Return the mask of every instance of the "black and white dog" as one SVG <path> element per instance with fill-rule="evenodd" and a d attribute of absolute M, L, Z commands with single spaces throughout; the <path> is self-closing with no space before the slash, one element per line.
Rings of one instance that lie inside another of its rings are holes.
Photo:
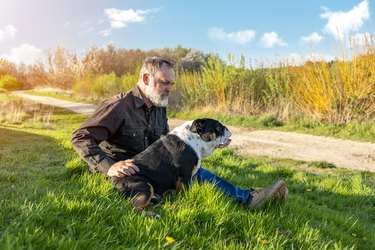
<path fill-rule="evenodd" d="M 213 119 L 205 118 L 187 122 L 173 130 L 165 136 L 163 136 L 144 151 L 133 157 L 135 165 L 139 167 L 140 171 L 133 175 L 121 178 L 116 177 L 112 177 L 112 181 L 116 187 L 124 196 L 132 198 L 132 203 L 138 213 L 144 213 L 149 217 L 156 218 L 160 216 L 150 212 L 145 212 L 144 208 L 148 206 L 152 197 L 156 194 L 161 195 L 166 192 L 172 190 L 180 191 L 181 189 L 189 187 L 193 174 L 200 168 L 201 159 L 209 156 L 218 148 L 223 148 L 229 145 L 231 141 L 231 133 L 226 126 Z"/>

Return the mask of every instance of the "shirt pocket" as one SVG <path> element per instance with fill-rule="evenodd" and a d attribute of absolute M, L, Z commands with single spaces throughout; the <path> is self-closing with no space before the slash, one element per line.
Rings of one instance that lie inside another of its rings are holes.
<path fill-rule="evenodd" d="M 124 128 L 122 134 L 125 140 L 126 139 L 134 141 L 143 141 L 144 137 L 144 129 L 125 128 Z"/>
<path fill-rule="evenodd" d="M 122 141 L 121 139 L 124 148 L 128 151 L 133 154 L 137 154 L 145 150 L 146 145 L 145 142 L 145 134 L 144 129 L 124 128 L 122 132 Z"/>

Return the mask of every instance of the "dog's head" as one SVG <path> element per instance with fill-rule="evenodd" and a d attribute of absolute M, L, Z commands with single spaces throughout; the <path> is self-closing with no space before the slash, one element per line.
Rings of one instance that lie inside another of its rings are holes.
<path fill-rule="evenodd" d="M 202 158 L 210 156 L 214 151 L 215 149 L 219 148 L 223 148 L 229 145 L 231 141 L 230 136 L 231 138 L 231 133 L 228 128 L 218 121 L 213 119 L 207 118 L 200 119 L 194 120 L 189 128 L 189 131 L 198 135 L 200 139 L 199 145 L 197 145 L 200 152 Z"/>

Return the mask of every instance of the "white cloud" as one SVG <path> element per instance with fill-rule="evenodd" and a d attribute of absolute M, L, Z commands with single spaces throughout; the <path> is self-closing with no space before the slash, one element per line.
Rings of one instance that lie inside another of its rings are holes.
<path fill-rule="evenodd" d="M 215 40 L 227 41 L 232 42 L 243 45 L 248 43 L 252 41 L 255 37 L 255 31 L 251 30 L 242 30 L 235 32 L 230 32 L 228 33 L 224 31 L 220 28 L 214 28 L 210 29 L 208 34 L 210 38 L 210 39 Z"/>
<path fill-rule="evenodd" d="M 112 33 L 112 29 L 105 29 L 107 30 L 103 30 L 99 32 L 99 35 L 104 36 L 102 37 L 107 37 L 111 35 Z"/>
<path fill-rule="evenodd" d="M 264 33 L 262 37 L 261 38 L 261 42 L 263 47 L 270 48 L 277 45 L 278 46 L 282 47 L 286 47 L 289 45 L 283 41 L 281 37 L 279 37 L 277 33 L 273 32 L 268 32 L 270 33 Z"/>
<path fill-rule="evenodd" d="M 143 22 L 145 18 L 145 15 L 154 12 L 158 11 L 158 9 L 132 10 L 134 9 L 122 10 L 117 9 L 113 8 L 109 8 L 111 9 L 106 9 L 104 10 L 111 23 L 111 27 L 115 29 L 118 29 L 126 27 L 130 23 Z"/>
<path fill-rule="evenodd" d="M 87 34 L 93 32 L 94 32 L 95 29 L 92 27 L 87 27 L 89 28 L 83 29 L 83 30 L 79 32 L 79 35 Z"/>
<path fill-rule="evenodd" d="M 4 40 L 8 38 L 14 37 L 18 30 L 12 25 L 9 25 L 5 26 L 2 30 L 0 27 L 0 41 Z"/>
<path fill-rule="evenodd" d="M 300 40 L 306 43 L 311 44 L 316 44 L 320 43 L 320 41 L 324 38 L 318 34 L 319 33 L 314 32 L 308 36 L 302 36 Z"/>
<path fill-rule="evenodd" d="M 288 58 L 288 63 L 291 65 L 296 65 L 294 66 L 303 65 L 306 61 L 319 62 L 329 62 L 335 59 L 335 57 L 331 55 L 326 54 L 312 53 L 305 55 L 295 53 L 291 53 Z"/>
<path fill-rule="evenodd" d="M 42 50 L 35 47 L 35 46 L 27 44 L 22 44 L 21 46 L 16 48 L 12 48 L 9 55 L 3 55 L 2 57 L 8 60 L 12 61 L 17 64 L 23 63 L 27 64 L 31 64 L 35 62 L 35 60 L 39 58 L 42 54 Z"/>
<path fill-rule="evenodd" d="M 159 9 L 152 9 L 136 10 L 130 9 L 126 10 L 122 10 L 114 8 L 104 9 L 105 14 L 109 20 L 110 24 L 111 27 L 108 29 L 100 31 L 99 34 L 104 37 L 109 37 L 112 33 L 112 29 L 119 29 L 127 27 L 129 23 L 133 23 L 142 22 L 145 20 L 145 16 L 148 14 L 159 11 Z M 102 21 L 103 20 L 98 21 L 101 23 Z"/>
<path fill-rule="evenodd" d="M 370 17 L 369 8 L 369 4 L 367 0 L 360 3 L 347 12 L 337 11 L 338 12 L 333 12 L 324 7 L 323 10 L 326 12 L 319 16 L 323 19 L 327 19 L 327 23 L 324 29 L 325 32 L 330 34 L 337 39 L 342 39 L 347 36 L 350 32 L 354 31 L 358 31 L 362 26 L 365 20 Z"/>

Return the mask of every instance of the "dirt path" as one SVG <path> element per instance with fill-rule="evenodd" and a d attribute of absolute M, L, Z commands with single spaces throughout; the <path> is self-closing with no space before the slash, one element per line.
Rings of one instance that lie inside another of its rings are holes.
<path fill-rule="evenodd" d="M 345 140 L 290 132 L 286 132 L 267 130 L 252 130 L 228 126 L 233 133 L 231 146 L 235 148 L 240 154 L 267 156 L 273 158 L 284 158 L 308 161 L 325 161 L 333 164 L 337 167 L 375 172 L 375 143 Z M 95 108 L 94 104 L 75 103 L 42 96 L 29 95 L 22 92 L 16 92 L 14 93 L 24 98 L 45 104 L 66 108 L 74 112 L 82 114 L 91 114 Z M 183 123 L 183 120 L 173 119 L 169 119 L 170 128 L 173 128 Z"/>

